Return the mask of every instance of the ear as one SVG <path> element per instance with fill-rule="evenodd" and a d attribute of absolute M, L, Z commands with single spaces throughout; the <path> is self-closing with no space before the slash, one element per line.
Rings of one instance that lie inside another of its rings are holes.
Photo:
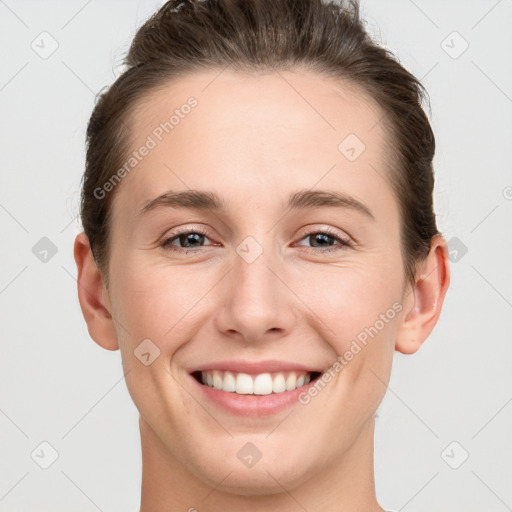
<path fill-rule="evenodd" d="M 448 246 L 446 240 L 440 235 L 436 235 L 433 240 L 430 251 L 425 260 L 419 266 L 416 280 L 404 297 L 404 311 L 405 317 L 398 330 L 395 349 L 403 354 L 411 354 L 416 352 L 431 333 L 439 318 L 447 289 L 450 281 L 450 272 Z"/>
<path fill-rule="evenodd" d="M 83 315 L 88 327 L 89 334 L 96 343 L 107 350 L 115 350 L 119 349 L 114 320 L 111 314 L 111 308 L 106 287 L 101 273 L 94 260 L 87 235 L 83 232 L 76 235 L 74 246 L 74 257 L 77 267 L 78 296 Z"/>

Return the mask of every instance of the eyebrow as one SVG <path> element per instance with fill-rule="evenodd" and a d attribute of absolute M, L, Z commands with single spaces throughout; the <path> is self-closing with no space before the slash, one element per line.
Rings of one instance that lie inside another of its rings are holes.
<path fill-rule="evenodd" d="M 225 212 L 227 209 L 226 203 L 216 193 L 197 190 L 188 190 L 184 191 L 168 191 L 147 202 L 138 213 L 139 217 L 146 213 L 159 207 L 196 209 L 199 210 L 209 210 L 215 212 Z M 375 220 L 374 216 L 368 207 L 349 194 L 323 190 L 300 190 L 289 195 L 288 202 L 283 204 L 284 207 L 294 210 L 303 209 L 309 209 L 321 207 L 333 207 L 353 210 L 362 214 L 371 219 Z"/>

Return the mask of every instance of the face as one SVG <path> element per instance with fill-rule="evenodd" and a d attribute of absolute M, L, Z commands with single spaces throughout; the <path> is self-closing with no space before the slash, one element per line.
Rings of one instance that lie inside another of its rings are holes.
<path fill-rule="evenodd" d="M 278 492 L 302 483 L 355 454 L 361 438 L 369 439 L 375 412 L 384 394 L 405 298 L 404 266 L 401 258 L 398 204 L 390 186 L 385 149 L 387 141 L 378 106 L 360 90 L 303 71 L 245 75 L 225 70 L 200 73 L 180 78 L 146 98 L 131 120 L 133 150 L 138 152 L 137 162 L 118 186 L 113 199 L 109 298 L 130 394 L 140 412 L 143 435 L 157 440 L 168 459 L 213 487 L 229 474 L 223 487 L 238 493 Z"/>

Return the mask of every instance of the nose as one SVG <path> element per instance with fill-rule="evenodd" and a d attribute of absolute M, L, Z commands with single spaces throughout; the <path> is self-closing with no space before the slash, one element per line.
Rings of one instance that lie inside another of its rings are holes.
<path fill-rule="evenodd" d="M 232 337 L 236 337 L 248 343 L 255 343 L 284 336 L 291 332 L 292 327 L 296 321 L 296 297 L 289 287 L 286 282 L 286 270 L 280 258 L 271 256 L 271 251 L 267 250 L 262 253 L 253 261 L 237 253 L 234 258 L 233 270 L 228 274 L 227 279 L 222 291 L 223 295 L 216 317 L 217 328 L 224 334 Z"/>

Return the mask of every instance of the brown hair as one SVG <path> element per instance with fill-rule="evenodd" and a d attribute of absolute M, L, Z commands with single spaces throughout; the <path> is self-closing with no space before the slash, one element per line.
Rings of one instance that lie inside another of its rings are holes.
<path fill-rule="evenodd" d="M 108 181 L 125 160 L 129 150 L 129 118 L 144 96 L 179 76 L 195 71 L 225 68 L 248 71 L 290 69 L 300 67 L 352 83 L 370 95 L 384 112 L 383 122 L 388 130 L 390 143 L 386 150 L 390 157 L 388 178 L 398 200 L 401 216 L 401 249 L 407 281 L 413 283 L 417 262 L 428 254 L 432 239 L 438 233 L 432 199 L 434 179 L 432 162 L 435 150 L 435 139 L 427 117 L 421 105 L 428 95 L 420 81 L 404 68 L 393 54 L 371 40 L 360 17 L 358 0 L 350 0 L 337 4 L 319 0 L 169 0 L 137 31 L 124 62 L 128 68 L 98 99 L 88 124 L 86 162 L 81 199 L 81 220 L 95 259 L 108 287 L 109 236 L 111 225 L 111 204 L 115 190 L 98 198 L 97 190 Z"/>

